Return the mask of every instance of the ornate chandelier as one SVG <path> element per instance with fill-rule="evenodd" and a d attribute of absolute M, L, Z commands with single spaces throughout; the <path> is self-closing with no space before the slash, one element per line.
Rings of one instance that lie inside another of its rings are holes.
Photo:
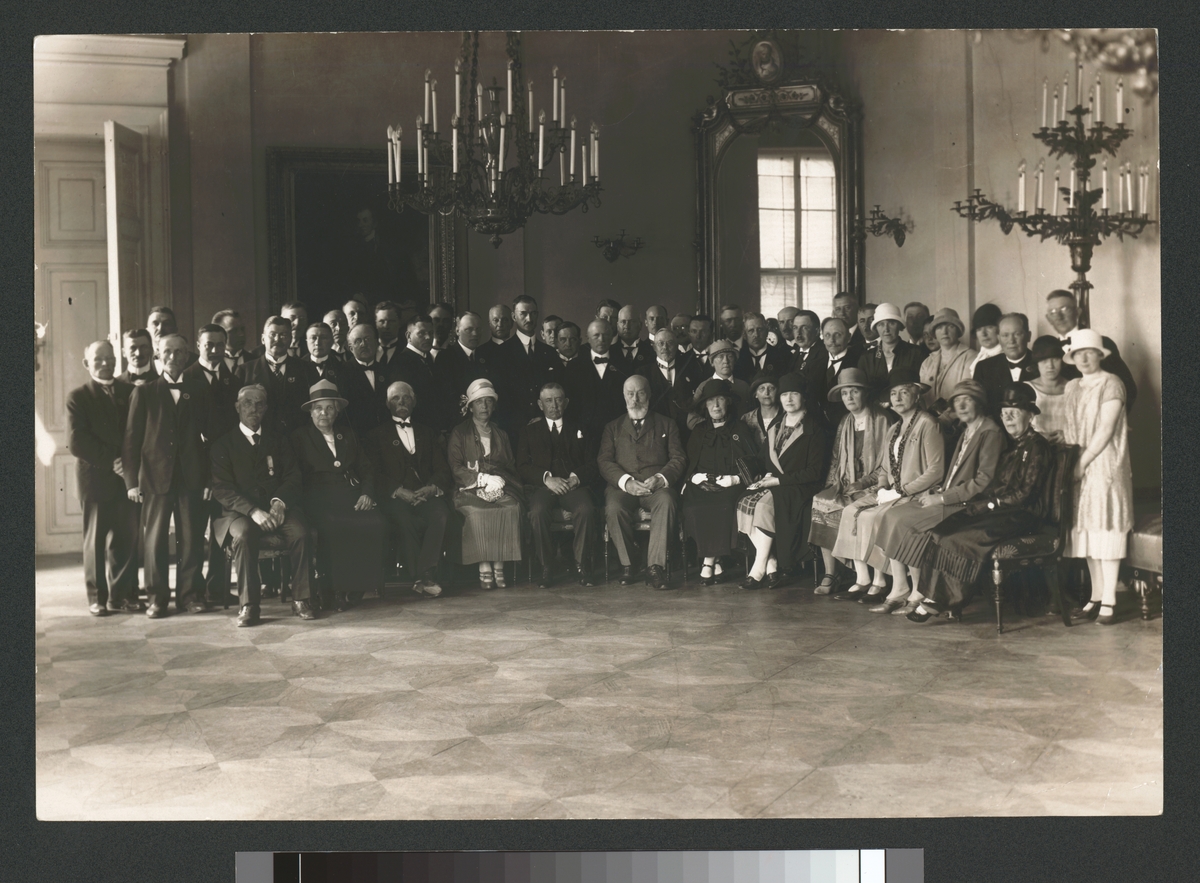
<path fill-rule="evenodd" d="M 464 34 L 460 55 L 455 64 L 455 103 L 450 115 L 449 140 L 439 128 L 436 80 L 429 69 L 425 72 L 424 115 L 416 118 L 416 176 L 401 176 L 402 127 L 388 126 L 389 207 L 398 212 L 409 206 L 423 213 L 458 214 L 477 232 L 491 235 L 492 246 L 499 247 L 502 235 L 521 229 L 534 212 L 560 215 L 579 207 L 586 213 L 589 203 L 599 207 L 599 129 L 593 122 L 588 132 L 578 132 L 575 115 L 567 117 L 566 77 L 553 67 L 550 119 L 541 108 L 535 129 L 533 115 L 533 80 L 524 80 L 519 33 L 507 32 L 507 84 L 485 86 L 478 78 L 479 31 Z M 469 69 L 465 102 L 463 94 L 463 69 Z M 557 156 L 557 174 L 551 169 Z"/>

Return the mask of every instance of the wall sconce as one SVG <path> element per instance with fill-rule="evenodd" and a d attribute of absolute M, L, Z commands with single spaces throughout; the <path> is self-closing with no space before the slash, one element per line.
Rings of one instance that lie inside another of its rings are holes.
<path fill-rule="evenodd" d="M 902 247 L 906 237 L 906 233 L 911 227 L 910 223 L 904 222 L 897 218 L 890 218 L 881 211 L 881 207 L 877 203 L 871 211 L 869 218 L 865 219 L 860 216 L 856 218 L 855 225 L 854 238 L 864 241 L 868 233 L 875 236 L 889 235 L 893 237 L 898 247 Z"/>
<path fill-rule="evenodd" d="M 35 322 L 35 361 L 34 368 L 35 372 L 40 369 L 39 353 L 46 345 L 45 339 L 48 328 L 48 323 Z"/>
<path fill-rule="evenodd" d="M 611 262 L 615 262 L 620 256 L 630 257 L 646 244 L 638 236 L 630 241 L 625 241 L 625 232 L 623 228 L 615 239 L 602 240 L 597 236 L 593 238 L 593 244 L 602 250 L 605 258 Z"/>

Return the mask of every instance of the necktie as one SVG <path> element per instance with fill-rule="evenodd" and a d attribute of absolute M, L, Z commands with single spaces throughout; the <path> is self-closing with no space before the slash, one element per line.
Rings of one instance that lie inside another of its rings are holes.
<path fill-rule="evenodd" d="M 113 388 L 111 385 L 102 385 L 101 387 L 106 395 L 111 401 L 115 403 L 115 396 Z"/>
<path fill-rule="evenodd" d="M 757 370 L 761 371 L 763 368 L 763 360 L 765 356 L 765 353 L 757 355 L 754 356 Z"/>
<path fill-rule="evenodd" d="M 533 356 L 534 352 L 534 341 L 531 339 L 527 347 L 527 352 L 529 356 Z"/>
<path fill-rule="evenodd" d="M 634 422 L 635 433 L 640 434 L 642 429 L 643 419 L 634 419 L 633 424 Z"/>
<path fill-rule="evenodd" d="M 282 362 L 271 363 L 271 368 L 273 375 L 277 378 L 282 377 Z"/>
<path fill-rule="evenodd" d="M 203 371 L 205 372 L 207 378 L 210 383 L 215 379 L 216 372 L 208 369 L 201 366 Z"/>
<path fill-rule="evenodd" d="M 257 447 L 260 441 L 260 435 L 258 431 L 251 433 L 251 442 L 252 446 Z"/>
<path fill-rule="evenodd" d="M 625 349 L 625 356 L 627 360 L 632 361 L 634 360 L 635 349 L 627 346 Z"/>
<path fill-rule="evenodd" d="M 557 440 L 559 436 L 559 431 L 557 423 L 551 423 L 551 432 L 553 439 Z"/>
<path fill-rule="evenodd" d="M 607 357 L 595 357 L 593 361 L 596 364 L 607 364 L 609 360 Z"/>

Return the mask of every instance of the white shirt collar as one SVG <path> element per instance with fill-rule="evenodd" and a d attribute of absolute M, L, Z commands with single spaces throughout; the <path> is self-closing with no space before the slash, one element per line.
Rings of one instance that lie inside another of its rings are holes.
<path fill-rule="evenodd" d="M 523 349 L 528 350 L 531 344 L 536 338 L 527 335 L 518 329 L 516 329 L 516 336 L 520 339 Z"/>
<path fill-rule="evenodd" d="M 740 350 L 742 349 L 744 342 L 744 335 L 729 341 L 734 345 Z"/>
<path fill-rule="evenodd" d="M 265 353 L 264 357 L 269 365 L 283 365 L 288 360 L 288 354 L 286 353 L 277 361 L 273 359 L 269 353 Z"/>
<path fill-rule="evenodd" d="M 682 346 L 678 347 L 678 351 L 681 353 L 694 352 L 693 348 L 690 343 L 686 346 Z"/>
<path fill-rule="evenodd" d="M 252 436 L 256 433 L 251 430 L 243 423 L 239 422 L 238 427 L 246 438 L 252 441 Z M 261 440 L 262 428 L 260 425 L 260 428 L 257 432 Z"/>
<path fill-rule="evenodd" d="M 214 365 L 208 364 L 202 357 L 197 361 L 203 368 L 210 372 L 219 373 L 220 364 Z"/>
<path fill-rule="evenodd" d="M 548 428 L 552 430 L 557 426 L 560 434 L 562 430 L 562 417 L 557 420 L 551 420 L 545 417 Z"/>
<path fill-rule="evenodd" d="M 670 363 L 664 362 L 661 358 L 657 358 L 656 361 L 660 368 L 670 369 L 673 370 L 674 368 L 674 360 Z"/>
<path fill-rule="evenodd" d="M 611 349 L 604 354 L 600 354 L 592 350 L 592 357 L 593 361 L 598 358 L 611 359 Z"/>
<path fill-rule="evenodd" d="M 1069 339 L 1075 332 L 1079 330 L 1078 323 L 1076 326 L 1064 334 L 1059 334 L 1057 335 L 1061 341 L 1065 341 Z"/>
<path fill-rule="evenodd" d="M 330 355 L 318 359 L 310 355 L 310 359 L 313 364 L 321 365 L 328 361 Z"/>
<path fill-rule="evenodd" d="M 411 343 L 406 345 L 406 349 L 410 350 L 418 356 L 423 360 L 426 358 L 426 354 L 415 348 Z"/>
<path fill-rule="evenodd" d="M 473 357 L 475 350 L 466 346 L 459 341 L 456 341 L 462 350 L 468 357 Z"/>
<path fill-rule="evenodd" d="M 151 371 L 155 367 L 152 361 L 145 366 L 139 369 L 131 364 L 128 369 L 131 376 L 141 376 Z"/>

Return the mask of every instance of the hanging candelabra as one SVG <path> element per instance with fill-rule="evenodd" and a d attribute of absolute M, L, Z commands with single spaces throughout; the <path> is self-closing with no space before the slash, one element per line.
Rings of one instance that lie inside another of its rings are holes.
<path fill-rule="evenodd" d="M 1120 145 L 1134 133 L 1124 122 L 1124 80 L 1117 78 L 1115 91 L 1116 127 L 1103 123 L 1104 85 L 1098 73 L 1084 107 L 1084 72 L 1082 58 L 1074 61 L 1076 105 L 1068 110 L 1069 76 L 1064 76 L 1061 87 L 1061 114 L 1059 86 L 1054 91 L 1052 118 L 1047 116 L 1049 82 L 1043 81 L 1041 128 L 1032 135 L 1047 147 L 1051 156 L 1070 158 L 1069 186 L 1062 186 L 1061 171 L 1056 167 L 1050 208 L 1044 202 L 1046 170 L 1044 159 L 1039 162 L 1034 174 L 1035 208 L 1031 214 L 1026 207 L 1026 164 L 1023 160 L 1018 167 L 1017 205 L 1015 213 L 989 199 L 977 188 L 963 201 L 956 201 L 953 208 L 959 215 L 972 221 L 997 220 L 1006 236 L 1016 224 L 1030 237 L 1051 238 L 1068 247 L 1076 279 L 1070 284 L 1079 304 L 1079 327 L 1090 327 L 1089 293 L 1093 287 L 1087 278 L 1094 249 L 1110 236 L 1135 238 L 1149 225 L 1157 223 L 1148 216 L 1151 187 L 1151 163 L 1138 162 L 1136 185 L 1132 162 L 1116 163 L 1116 195 L 1110 194 L 1108 161 L 1102 161 L 1100 188 L 1088 187 L 1098 155 L 1107 154 L 1115 159 Z M 1060 196 L 1065 210 L 1060 213 Z"/>
<path fill-rule="evenodd" d="M 424 213 L 459 214 L 472 229 L 491 236 L 492 245 L 499 248 L 501 236 L 519 230 L 534 213 L 562 215 L 578 207 L 586 212 L 590 204 L 599 207 L 599 129 L 593 122 L 587 132 L 579 132 L 575 115 L 568 117 L 566 80 L 556 65 L 552 70 L 549 120 L 544 108 L 538 112 L 536 130 L 533 115 L 533 81 L 524 79 L 519 34 L 507 33 L 507 85 L 483 85 L 478 76 L 479 32 L 465 34 L 454 74 L 454 100 L 448 141 L 439 130 L 437 83 L 429 69 L 425 72 L 424 115 L 416 118 L 416 176 L 401 176 L 402 127 L 388 126 L 389 206 L 397 212 L 409 206 Z M 464 72 L 468 76 L 465 102 L 463 91 Z"/>

